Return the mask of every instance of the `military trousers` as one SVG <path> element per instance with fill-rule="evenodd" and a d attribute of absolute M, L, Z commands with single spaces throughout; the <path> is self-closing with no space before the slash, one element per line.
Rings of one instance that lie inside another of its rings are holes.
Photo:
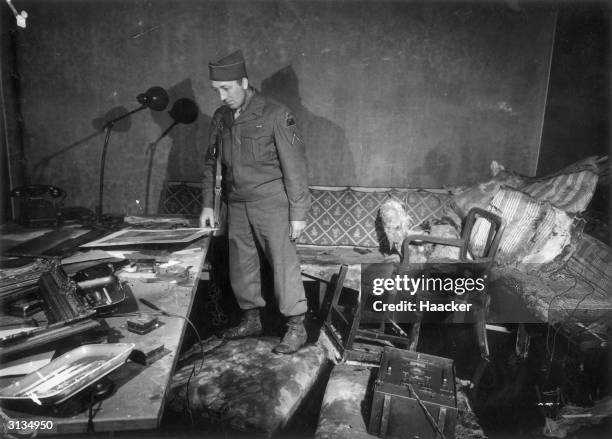
<path fill-rule="evenodd" d="M 265 300 L 262 294 L 259 247 L 272 268 L 274 284 L 274 292 L 281 314 L 287 317 L 306 313 L 307 305 L 295 243 L 290 240 L 289 207 L 286 194 L 283 192 L 261 200 L 245 202 L 228 201 L 228 226 L 230 281 L 240 309 L 246 310 L 265 306 Z"/>

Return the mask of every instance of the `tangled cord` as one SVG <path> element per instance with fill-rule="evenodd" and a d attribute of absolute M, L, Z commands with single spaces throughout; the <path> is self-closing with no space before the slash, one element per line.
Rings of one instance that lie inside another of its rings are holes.
<path fill-rule="evenodd" d="M 545 381 L 548 382 L 552 368 L 552 364 L 554 360 L 556 348 L 556 339 L 563 326 L 570 322 L 582 303 L 589 297 L 596 293 L 595 289 L 589 284 L 591 291 L 583 296 L 563 320 L 556 324 L 552 338 L 552 346 L 550 343 L 550 337 L 551 325 L 547 325 L 546 340 L 546 353 L 548 356 L 548 362 L 549 366 L 546 375 Z M 574 289 L 578 282 L 577 276 L 570 276 L 574 279 L 574 284 L 563 291 L 554 296 L 549 303 L 548 310 L 549 315 L 553 302 L 561 296 Z"/>
<path fill-rule="evenodd" d="M 90 401 L 88 407 L 88 416 L 87 429 L 87 433 L 95 433 L 95 426 L 93 421 L 95 416 L 101 408 L 102 400 L 96 401 L 94 392 L 91 393 Z M 95 409 L 96 403 L 97 401 L 97 406 Z"/>

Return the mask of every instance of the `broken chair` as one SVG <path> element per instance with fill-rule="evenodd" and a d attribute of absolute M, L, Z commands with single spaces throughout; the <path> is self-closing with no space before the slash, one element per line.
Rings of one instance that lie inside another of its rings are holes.
<path fill-rule="evenodd" d="M 457 278 L 488 279 L 499 245 L 503 231 L 503 223 L 501 218 L 497 215 L 479 208 L 472 208 L 466 217 L 460 238 L 443 238 L 426 235 L 411 235 L 405 238 L 402 245 L 403 257 L 398 270 L 400 275 L 419 276 L 429 277 L 439 275 L 448 278 Z M 481 356 L 481 360 L 472 379 L 472 383 L 476 387 L 490 358 L 486 329 L 486 318 L 490 302 L 490 298 L 485 287 L 481 292 L 447 295 L 445 299 L 472 305 L 474 322 Z M 410 264 L 409 257 L 409 246 L 415 243 L 429 243 L 455 247 L 459 249 L 458 259 L 430 260 L 425 264 Z M 416 312 L 417 319 L 412 325 L 409 336 L 411 350 L 416 350 L 418 345 L 420 329 L 424 316 L 424 312 Z M 467 312 L 451 314 L 449 323 L 464 323 Z M 415 296 L 422 300 L 426 297 L 431 297 L 430 291 L 422 290 L 417 292 Z M 435 296 L 440 299 L 440 294 Z"/>

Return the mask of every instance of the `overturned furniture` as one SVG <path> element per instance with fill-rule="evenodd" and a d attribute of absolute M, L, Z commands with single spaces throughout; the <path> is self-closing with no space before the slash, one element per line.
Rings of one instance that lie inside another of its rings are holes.
<path fill-rule="evenodd" d="M 324 350 L 316 344 L 308 345 L 293 355 L 274 354 L 272 350 L 279 340 L 274 337 L 259 337 L 225 341 L 214 338 L 204 342 L 202 346 L 195 345 L 177 370 L 171 386 L 168 409 L 178 414 L 189 413 L 193 422 L 200 425 L 204 424 L 214 430 L 245 432 L 250 436 L 269 437 L 285 428 L 300 405 L 308 398 L 313 387 L 328 365 Z M 205 351 L 203 359 L 201 349 Z"/>
<path fill-rule="evenodd" d="M 368 432 L 368 421 L 370 417 L 373 392 L 373 384 L 378 374 L 378 367 L 349 364 L 338 364 L 334 368 L 329 379 L 322 404 L 315 436 L 316 439 L 372 439 L 379 436 Z M 466 393 L 459 383 L 457 383 L 456 404 L 457 415 L 452 435 L 457 439 L 482 439 L 486 437 L 468 400 Z"/>
<path fill-rule="evenodd" d="M 410 235 L 403 240 L 402 262 L 397 265 L 372 264 L 372 270 L 379 276 L 406 276 L 414 278 L 421 276 L 443 276 L 449 279 L 456 278 L 488 278 L 503 231 L 502 220 L 496 215 L 478 208 L 473 208 L 468 214 L 460 238 L 445 238 L 428 235 Z M 371 298 L 368 294 L 372 275 L 368 273 L 363 273 L 362 286 L 363 290 L 354 295 L 353 301 L 341 303 L 342 287 L 349 267 L 342 265 L 339 273 L 325 324 L 343 359 L 352 360 L 378 362 L 382 346 L 397 346 L 416 351 L 418 345 L 420 328 L 424 315 L 417 306 L 416 311 L 410 312 L 408 317 L 405 311 L 380 312 L 372 311 Z M 470 318 L 475 324 L 482 358 L 485 363 L 490 359 L 486 331 L 486 318 L 489 300 L 486 289 L 475 294 L 468 293 L 456 296 L 433 295 L 421 289 L 417 292 L 407 296 L 415 305 L 426 299 L 435 299 L 443 301 L 453 300 L 468 304 L 474 308 Z M 457 259 L 428 260 L 428 263 L 411 264 L 409 260 L 410 246 L 416 242 L 428 242 L 440 245 L 457 247 Z M 450 323 L 463 323 L 466 319 L 464 313 L 452 313 Z M 389 302 L 399 303 L 404 295 L 394 290 L 388 297 Z M 377 328 L 367 328 L 364 322 L 370 323 L 379 321 Z M 474 380 L 478 381 L 484 365 L 478 368 Z M 410 329 L 406 329 L 401 323 L 411 323 Z"/>
<path fill-rule="evenodd" d="M 609 246 L 582 234 L 580 213 L 587 207 L 597 183 L 597 174 L 579 164 L 542 179 L 522 179 L 514 175 L 475 185 L 472 190 L 441 190 L 328 187 L 311 187 L 313 203 L 308 215 L 308 226 L 297 244 L 304 278 L 319 287 L 320 316 L 324 321 L 330 304 L 338 293 L 336 321 L 346 320 L 338 334 L 343 348 L 354 326 L 351 318 L 361 307 L 363 278 L 368 266 L 380 263 L 399 266 L 400 258 L 392 252 L 379 221 L 378 212 L 385 200 L 398 199 L 412 218 L 411 227 L 450 216 L 458 225 L 472 207 L 479 207 L 500 216 L 507 223 L 490 273 L 497 289 L 501 288 L 535 314 L 539 323 L 554 325 L 554 334 L 558 330 L 576 337 L 579 345 L 585 348 L 607 349 L 612 306 Z M 363 358 L 363 345 L 378 346 L 367 353 L 372 358 L 368 365 L 337 364 L 333 370 L 323 403 L 317 437 L 372 437 L 365 429 L 367 383 L 372 380 L 372 363 L 379 363 L 381 349 L 392 344 L 408 347 L 414 339 L 409 330 L 404 334 L 391 334 L 377 327 L 369 334 L 362 332 L 359 339 L 355 330 L 351 349 L 345 350 L 340 355 L 344 360 L 359 359 L 350 356 L 356 351 Z M 456 437 L 484 437 L 467 402 L 464 388 L 459 388 L 457 395 L 459 418 L 456 428 Z M 517 341 L 528 345 L 519 327 Z M 379 339 L 381 335 L 398 336 L 392 341 Z M 371 335 L 375 341 L 363 340 Z M 385 329 L 393 324 L 388 322 Z"/>
<path fill-rule="evenodd" d="M 403 242 L 403 258 L 399 268 L 400 274 L 408 274 L 412 276 L 419 273 L 424 273 L 427 277 L 432 275 L 431 267 L 439 263 L 444 266 L 441 274 L 446 278 L 486 280 L 491 277 L 491 270 L 504 229 L 502 219 L 497 215 L 479 208 L 474 207 L 468 212 L 460 239 L 441 238 L 427 235 L 410 235 Z M 472 378 L 473 384 L 476 388 L 486 366 L 490 359 L 486 324 L 489 305 L 491 300 L 486 287 L 482 291 L 468 292 L 458 295 L 453 291 L 451 295 L 442 298 L 443 301 L 457 301 L 473 306 L 472 320 L 475 326 L 480 352 L 481 360 Z M 431 265 L 423 270 L 419 267 L 415 270 L 409 262 L 409 246 L 416 241 L 427 242 L 459 248 L 457 260 L 432 260 L 428 261 Z M 418 311 L 416 321 L 412 324 L 410 349 L 417 350 L 421 322 L 425 313 Z M 451 323 L 462 323 L 466 321 L 466 312 L 451 313 Z M 425 300 L 428 291 L 420 290 L 417 294 L 417 300 Z"/>
<path fill-rule="evenodd" d="M 385 347 L 381 360 L 373 391 L 368 430 L 382 437 L 401 438 L 411 436 L 423 439 L 440 437 L 453 438 L 457 415 L 457 409 L 454 366 L 452 360 L 425 354 Z"/>

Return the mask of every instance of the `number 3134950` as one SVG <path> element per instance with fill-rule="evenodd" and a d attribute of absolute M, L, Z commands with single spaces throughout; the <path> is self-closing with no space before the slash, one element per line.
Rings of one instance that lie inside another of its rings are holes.
<path fill-rule="evenodd" d="M 55 426 L 53 420 L 32 420 L 16 419 L 12 419 L 7 421 L 6 426 L 8 431 L 29 430 L 44 430 L 55 431 Z"/>

